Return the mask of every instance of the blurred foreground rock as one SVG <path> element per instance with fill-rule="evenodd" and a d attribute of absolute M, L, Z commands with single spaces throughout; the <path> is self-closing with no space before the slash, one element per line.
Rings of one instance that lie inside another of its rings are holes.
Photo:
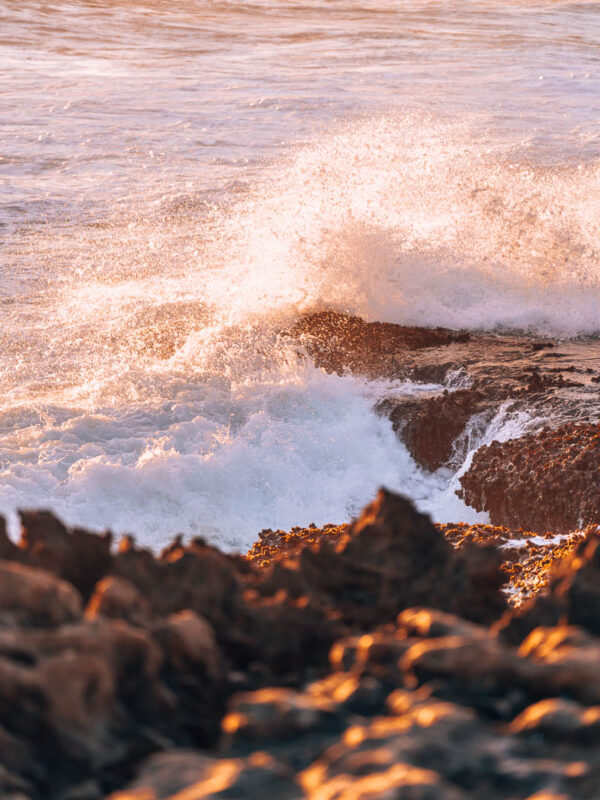
<path fill-rule="evenodd" d="M 0 797 L 19 800 L 181 800 L 191 798 L 348 800 L 373 798 L 522 800 L 541 797 L 594 798 L 600 797 L 600 757 L 595 746 L 600 735 L 600 574 L 599 539 L 591 534 L 548 573 L 549 592 L 511 611 L 501 590 L 507 574 L 498 551 L 459 527 L 436 528 L 405 499 L 382 490 L 353 525 L 263 533 L 248 558 L 222 553 L 198 539 L 186 546 L 178 539 L 158 557 L 126 538 L 115 553 L 108 537 L 66 528 L 49 513 L 22 514 L 23 536 L 18 546 L 1 536 L 0 585 Z"/>

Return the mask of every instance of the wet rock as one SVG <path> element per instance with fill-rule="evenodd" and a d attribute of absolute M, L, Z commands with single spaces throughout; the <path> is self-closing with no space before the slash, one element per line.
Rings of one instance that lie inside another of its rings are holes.
<path fill-rule="evenodd" d="M 360 318 L 333 311 L 325 311 L 305 316 L 287 332 L 290 337 L 300 339 L 316 365 L 329 371 L 341 374 L 348 370 L 372 376 L 396 377 L 402 373 L 406 353 L 410 350 L 444 346 L 456 342 L 467 342 L 470 335 L 440 328 L 434 329 L 402 326 L 388 323 L 366 322 Z"/>
<path fill-rule="evenodd" d="M 284 560 L 290 556 L 297 555 L 306 545 L 317 549 L 325 539 L 335 548 L 338 545 L 343 546 L 348 537 L 349 525 L 345 524 L 337 526 L 329 523 L 321 528 L 312 525 L 307 528 L 294 528 L 290 532 L 266 530 L 259 532 L 258 539 L 245 557 L 262 567 L 267 566 L 275 560 Z"/>
<path fill-rule="evenodd" d="M 462 488 L 456 493 L 467 503 L 479 511 L 487 511 L 493 524 L 542 531 L 571 531 L 589 524 L 600 523 L 600 486 L 597 477 L 600 466 L 600 424 L 570 424 L 554 429 L 545 428 L 540 432 L 505 442 L 494 442 L 479 449 L 474 455 L 471 467 L 460 479 Z"/>
<path fill-rule="evenodd" d="M 54 626 L 77 620 L 82 614 L 82 601 L 79 592 L 71 585 L 45 570 L 36 569 L 10 561 L 0 561 L 0 625 L 21 625 Z"/>
<path fill-rule="evenodd" d="M 476 414 L 489 407 L 484 394 L 476 389 L 464 389 L 451 392 L 445 391 L 440 395 L 424 398 L 399 400 L 395 399 L 387 399 L 379 402 L 376 406 L 376 412 L 391 419 L 393 429 L 405 444 L 416 462 L 429 471 L 434 471 L 451 460 L 456 440 L 463 433 L 469 420 Z"/>
<path fill-rule="evenodd" d="M 600 635 L 600 537 L 594 528 L 576 544 L 570 547 L 564 556 L 554 562 L 549 572 L 547 594 L 533 598 L 515 611 L 508 613 L 498 625 L 501 635 L 508 641 L 517 644 L 536 628 L 540 626 L 549 627 L 557 625 L 560 619 L 572 625 L 578 625 L 596 635 Z"/>

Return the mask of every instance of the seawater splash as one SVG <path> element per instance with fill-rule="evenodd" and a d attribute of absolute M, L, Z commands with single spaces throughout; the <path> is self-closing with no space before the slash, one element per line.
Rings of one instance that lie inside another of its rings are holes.
<path fill-rule="evenodd" d="M 470 127 L 410 114 L 361 121 L 320 135 L 251 182 L 211 196 L 164 197 L 100 225 L 75 220 L 60 241 L 37 243 L 44 281 L 4 306 L 3 367 L 0 389 L 0 508 L 12 514 L 17 507 L 52 507 L 69 522 L 136 532 L 145 542 L 160 547 L 173 533 L 201 534 L 226 547 L 245 549 L 261 528 L 348 520 L 382 483 L 411 496 L 439 520 L 480 518 L 454 498 L 450 471 L 427 475 L 416 466 L 385 420 L 375 416 L 371 407 L 384 388 L 350 376 L 326 375 L 304 361 L 279 332 L 304 312 L 331 306 L 376 320 L 477 329 L 507 328 L 568 336 L 597 333 L 600 307 L 599 235 L 600 169 L 597 162 L 571 166 L 526 164 L 522 153 L 503 142 L 475 138 Z M 418 385 L 386 387 L 405 394 L 421 390 Z M 512 417 L 507 424 L 512 436 L 522 430 Z"/>
<path fill-rule="evenodd" d="M 474 138 L 471 127 L 410 115 L 369 120 L 321 138 L 298 152 L 283 169 L 276 168 L 227 214 L 201 271 L 209 276 L 205 294 L 216 297 L 235 321 L 250 313 L 335 307 L 375 320 L 487 330 L 506 328 L 566 336 L 593 334 L 600 330 L 600 161 L 568 166 L 530 164 L 525 153 L 506 143 Z"/>

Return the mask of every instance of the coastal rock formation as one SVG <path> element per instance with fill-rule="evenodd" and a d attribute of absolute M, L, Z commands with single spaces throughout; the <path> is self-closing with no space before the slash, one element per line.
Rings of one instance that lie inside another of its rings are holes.
<path fill-rule="evenodd" d="M 381 710 L 385 695 L 378 683 L 334 680 L 320 686 L 314 681 L 327 674 L 329 654 L 337 639 L 361 635 L 393 619 L 405 608 L 417 604 L 452 610 L 474 621 L 488 623 L 500 618 L 507 606 L 500 589 L 504 579 L 495 550 L 471 545 L 456 551 L 424 515 L 418 513 L 409 501 L 383 490 L 357 521 L 320 538 L 283 535 L 285 557 L 273 556 L 274 541 L 264 534 L 270 558 L 226 555 L 198 539 L 186 546 L 178 539 L 158 557 L 125 538 L 116 554 L 109 548 L 110 538 L 67 528 L 49 513 L 22 514 L 23 533 L 18 547 L 6 539 L 0 569 L 0 757 L 7 769 L 0 776 L 0 788 L 31 798 L 99 798 L 128 781 L 144 755 L 174 748 L 215 748 L 222 734 L 235 754 L 225 770 L 232 781 L 289 781 L 291 762 L 281 774 L 278 762 L 258 763 L 251 750 L 264 733 L 277 729 L 279 738 L 314 732 L 302 758 L 306 767 L 330 741 L 330 734 L 342 735 L 353 714 Z M 228 698 L 242 690 L 222 725 Z M 296 693 L 311 680 L 314 685 L 307 700 Z M 343 698 L 343 714 L 327 697 Z"/>
<path fill-rule="evenodd" d="M 503 558 L 501 569 L 506 577 L 505 592 L 511 605 L 518 607 L 529 598 L 545 591 L 558 563 L 569 556 L 585 537 L 585 532 L 576 531 L 561 535 L 550 533 L 541 534 L 521 529 L 515 530 L 504 527 L 480 524 L 470 525 L 463 523 L 449 523 L 436 525 L 448 541 L 459 548 L 468 543 L 483 544 L 494 544 Z M 592 526 L 588 532 L 592 532 L 596 529 Z"/>
<path fill-rule="evenodd" d="M 223 736 L 217 753 L 205 754 L 173 750 L 148 758 L 131 787 L 111 795 L 111 800 L 173 800 L 182 796 L 261 798 L 267 796 L 312 800 L 402 797 L 420 800 L 492 800 L 558 798 L 593 800 L 600 790 L 600 761 L 595 744 L 600 726 L 600 686 L 594 673 L 599 641 L 573 627 L 539 628 L 516 650 L 487 629 L 442 612 L 419 608 L 404 611 L 394 624 L 354 642 L 342 639 L 331 651 L 331 674 L 300 689 L 269 688 L 233 697 L 222 725 Z M 343 661 L 348 650 L 357 656 Z"/>
<path fill-rule="evenodd" d="M 184 797 L 304 800 L 363 800 L 396 796 L 421 800 L 538 800 L 543 797 L 594 800 L 600 795 L 600 757 L 595 746 L 600 728 L 600 537 L 591 531 L 580 543 L 571 542 L 547 574 L 547 591 L 512 610 L 501 592 L 508 574 L 494 540 L 517 565 L 527 533 L 486 526 L 434 526 L 405 499 L 383 490 L 352 525 L 263 532 L 248 557 L 224 554 L 197 539 L 186 546 L 179 538 L 158 557 L 125 537 L 117 553 L 106 547 L 107 538 L 68 529 L 50 514 L 22 515 L 24 528 L 20 544 L 0 539 L 5 557 L 0 563 L 0 795 L 13 800 L 178 800 Z M 103 573 L 90 588 L 91 555 L 104 552 Z M 68 568 L 80 588 L 63 578 Z"/>
<path fill-rule="evenodd" d="M 569 531 L 600 522 L 600 424 L 582 424 L 570 423 L 555 429 L 545 428 L 539 432 L 505 442 L 494 442 L 479 449 L 474 455 L 471 467 L 460 479 L 462 487 L 458 494 L 469 505 L 489 513 L 492 524 L 541 531 Z"/>
<path fill-rule="evenodd" d="M 374 377 L 396 377 L 402 374 L 407 352 L 427 348 L 435 348 L 469 340 L 469 334 L 440 328 L 407 327 L 388 323 L 375 322 L 369 323 L 358 317 L 329 310 L 306 315 L 288 331 L 287 335 L 302 342 L 315 364 L 327 371 L 342 374 L 348 370 Z"/>
<path fill-rule="evenodd" d="M 393 429 L 400 437 L 417 463 L 431 471 L 435 470 L 451 460 L 454 443 L 463 432 L 469 420 L 476 414 L 489 407 L 484 393 L 477 390 L 466 389 L 450 392 L 445 390 L 442 394 L 426 398 L 419 398 L 400 400 L 387 398 L 376 405 L 376 412 L 391 419 Z"/>
<path fill-rule="evenodd" d="M 372 379 L 407 381 L 429 384 L 430 388 L 417 394 L 399 389 L 380 398 L 373 407 L 377 413 L 390 419 L 394 430 L 420 466 L 431 471 L 466 456 L 466 441 L 460 441 L 471 419 L 479 416 L 480 426 L 489 423 L 503 404 L 516 412 L 526 410 L 528 414 L 568 419 L 581 419 L 589 405 L 589 419 L 597 415 L 594 368 L 579 365 L 582 354 L 574 347 L 560 352 L 552 341 L 535 341 L 509 335 L 472 334 L 441 329 L 430 329 L 375 322 L 369 323 L 357 317 L 329 310 L 306 315 L 282 335 L 298 342 L 300 355 L 308 355 L 319 368 L 342 375 L 352 373 Z M 501 523 L 514 527 L 532 527 L 526 520 L 513 521 Z M 585 401 L 581 394 L 569 394 L 573 388 L 585 391 Z"/>
<path fill-rule="evenodd" d="M 600 533 L 595 525 L 578 543 L 571 546 L 566 554 L 552 565 L 549 571 L 547 591 L 523 604 L 515 613 L 506 615 L 499 626 L 503 636 L 512 643 L 520 643 L 535 627 L 555 625 L 560 621 L 583 628 L 596 636 L 600 636 Z"/>

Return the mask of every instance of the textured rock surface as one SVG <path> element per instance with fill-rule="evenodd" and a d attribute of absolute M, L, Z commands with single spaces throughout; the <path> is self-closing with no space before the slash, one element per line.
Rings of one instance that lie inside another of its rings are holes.
<path fill-rule="evenodd" d="M 227 766 L 220 761 L 204 766 L 201 781 L 222 781 L 232 797 L 240 786 L 281 786 L 281 795 L 299 796 L 298 759 L 307 767 L 334 735 L 341 735 L 355 713 L 382 711 L 386 692 L 372 676 L 316 680 L 327 674 L 330 650 L 336 641 L 393 621 L 404 607 L 421 604 L 450 609 L 480 623 L 499 619 L 507 607 L 500 590 L 503 578 L 495 551 L 473 545 L 457 552 L 436 528 L 405 499 L 383 491 L 355 523 L 319 536 L 312 527 L 304 535 L 264 534 L 269 558 L 248 559 L 224 554 L 197 539 L 187 546 L 177 540 L 158 557 L 125 538 L 116 554 L 109 549 L 110 538 L 66 528 L 50 514 L 22 514 L 23 534 L 18 547 L 5 538 L 0 570 L 0 762 L 6 765 L 3 785 L 30 798 L 98 798 L 126 783 L 145 755 L 175 748 L 214 748 L 222 737 L 232 754 Z M 257 760 L 255 743 L 276 730 L 280 745 L 311 735 L 300 753 Z M 274 556 L 275 538 L 280 537 L 286 557 Z M 220 727 L 228 699 L 240 691 L 228 715 Z M 307 695 L 298 691 L 312 681 Z"/>
<path fill-rule="evenodd" d="M 317 366 L 327 371 L 342 374 L 350 372 L 373 379 L 412 381 L 429 384 L 427 391 L 415 392 L 398 388 L 376 400 L 375 411 L 391 420 L 394 429 L 418 464 L 431 472 L 454 461 L 460 463 L 467 454 L 470 428 L 484 428 L 501 408 L 516 414 L 524 410 L 529 416 L 559 420 L 596 420 L 598 415 L 596 381 L 600 380 L 597 348 L 592 345 L 562 343 L 559 351 L 555 343 L 505 335 L 468 334 L 441 329 L 425 329 L 377 322 L 369 323 L 359 318 L 329 310 L 305 316 L 284 334 L 299 344 L 299 353 L 310 357 Z M 527 517 L 518 520 L 520 509 L 514 507 L 512 516 L 497 523 L 515 527 L 535 528 Z M 475 487 L 467 502 L 483 502 Z M 552 530 L 556 522 L 548 509 Z"/>
<path fill-rule="evenodd" d="M 427 800 L 520 800 L 549 797 L 595 800 L 600 796 L 600 758 L 596 745 L 600 729 L 600 592 L 600 538 L 590 533 L 549 570 L 547 593 L 511 611 L 501 595 L 500 556 L 484 542 L 512 540 L 518 532 L 475 526 L 434 526 L 406 500 L 383 490 L 353 525 L 264 533 L 248 558 L 225 555 L 198 540 L 186 546 L 178 539 L 158 557 L 126 538 L 117 553 L 105 549 L 106 539 L 69 530 L 49 515 L 23 516 L 24 525 L 33 520 L 35 537 L 25 529 L 19 547 L 5 540 L 0 572 L 6 612 L 0 619 L 0 795 L 14 800 L 181 800 L 185 798 L 352 800 L 395 797 Z M 86 582 L 92 566 L 83 568 L 100 546 L 105 570 L 92 588 Z M 68 548 L 72 545 L 83 567 L 76 571 Z M 68 565 L 81 590 L 63 579 Z M 45 568 L 33 565 L 43 552 Z M 82 591 L 90 597 L 83 610 Z"/>
<path fill-rule="evenodd" d="M 390 418 L 393 428 L 406 444 L 409 451 L 416 461 L 430 471 L 435 470 L 451 460 L 454 443 L 464 431 L 469 420 L 475 415 L 488 407 L 484 394 L 476 390 L 466 389 L 452 392 L 444 391 L 443 394 L 423 399 L 401 400 L 384 400 L 377 404 L 376 409 L 379 413 Z"/>
<path fill-rule="evenodd" d="M 555 429 L 544 429 L 538 433 L 501 443 L 495 442 L 481 448 L 475 453 L 471 467 L 460 479 L 462 488 L 458 493 L 466 503 L 479 510 L 488 511 L 493 524 L 542 531 L 569 531 L 600 522 L 600 424 L 569 424 Z"/>
<path fill-rule="evenodd" d="M 368 323 L 360 318 L 328 310 L 303 317 L 288 333 L 290 337 L 301 339 L 308 353 L 317 365 L 327 370 L 341 374 L 349 370 L 373 376 L 385 375 L 389 377 L 393 374 L 393 364 L 396 363 L 396 372 L 403 367 L 405 355 L 408 351 L 449 345 L 453 342 L 463 342 L 469 340 L 469 334 L 456 332 L 441 328 L 435 329 L 403 326 L 377 322 Z"/>

